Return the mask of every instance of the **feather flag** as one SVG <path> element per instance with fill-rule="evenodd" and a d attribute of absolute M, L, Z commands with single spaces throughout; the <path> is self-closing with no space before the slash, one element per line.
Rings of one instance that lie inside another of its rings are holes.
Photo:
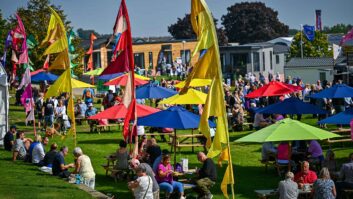
<path fill-rule="evenodd" d="M 303 29 L 304 34 L 308 40 L 312 42 L 313 40 L 314 42 L 315 36 L 315 26 L 305 25 L 304 24 Z"/>
<path fill-rule="evenodd" d="M 42 42 L 42 45 L 48 43 L 51 45 L 45 50 L 44 55 L 56 53 L 59 53 L 63 51 L 68 48 L 68 43 L 66 35 L 66 33 L 64 25 L 61 20 L 59 15 L 50 7 L 49 7 L 51 11 L 51 15 L 49 24 L 47 34 L 45 38 Z"/>
<path fill-rule="evenodd" d="M 59 53 L 54 61 L 51 65 L 49 69 L 65 69 L 61 76 L 56 80 L 54 84 L 50 86 L 46 94 L 45 93 L 45 98 L 56 96 L 64 92 L 68 92 L 72 95 L 69 99 L 67 110 L 67 114 L 71 120 L 72 124 L 68 134 L 72 134 L 76 145 L 76 130 L 74 110 L 74 106 L 72 93 L 71 71 L 70 64 L 71 64 L 69 52 L 69 41 L 71 42 L 73 35 L 71 32 L 67 38 L 65 27 L 59 15 L 50 7 L 51 12 L 51 16 L 47 32 L 47 37 L 42 41 L 42 45 L 48 43 L 50 44 L 44 53 L 44 55 L 47 55 L 55 53 Z"/>
<path fill-rule="evenodd" d="M 191 80 L 196 78 L 203 79 L 213 79 L 210 88 L 200 121 L 199 129 L 208 139 L 207 144 L 210 148 L 207 155 L 212 158 L 223 152 L 227 153 L 227 155 L 222 155 L 222 160 L 228 161 L 228 164 L 221 186 L 222 191 L 225 197 L 228 198 L 227 187 L 230 183 L 232 187 L 232 194 L 233 192 L 234 178 L 233 174 L 232 161 L 230 152 L 227 117 L 225 109 L 224 94 L 222 79 L 223 80 L 222 76 L 219 51 L 216 30 L 210 10 L 204 0 L 191 0 L 191 22 L 193 29 L 197 36 L 198 42 L 193 52 L 193 56 L 200 52 L 200 58 L 187 78 L 185 85 L 181 92 L 181 93 L 185 93 L 189 87 Z M 208 120 L 211 116 L 215 117 L 217 126 L 213 142 L 211 142 L 209 125 Z"/>
<path fill-rule="evenodd" d="M 335 61 L 338 57 L 339 55 L 340 57 L 341 51 L 341 47 L 339 45 L 333 44 L 333 57 Z"/>
<path fill-rule="evenodd" d="M 101 75 L 110 74 L 121 72 L 129 72 L 128 80 L 124 95 L 123 97 L 124 105 L 128 110 L 124 121 L 124 125 L 123 134 L 126 140 L 130 134 L 130 139 L 137 133 L 136 128 L 137 119 L 136 112 L 136 106 L 134 76 L 134 61 L 132 47 L 132 40 L 130 22 L 128 12 L 126 5 L 125 0 L 122 0 L 115 23 L 113 30 L 113 34 L 109 42 L 110 42 L 114 39 L 115 41 L 113 51 L 113 59 L 109 66 L 101 73 Z M 130 131 L 130 123 L 131 119 L 133 121 L 133 125 Z"/>
<path fill-rule="evenodd" d="M 85 53 L 88 55 L 89 55 L 89 57 L 87 65 L 87 70 L 92 70 L 94 69 L 93 62 L 93 55 L 92 57 L 93 52 L 93 48 L 94 40 L 98 39 L 97 38 L 94 34 L 95 33 L 91 33 L 90 38 L 90 46 L 89 50 Z"/>
<path fill-rule="evenodd" d="M 345 35 L 344 35 L 340 42 L 340 46 L 341 46 L 346 42 L 353 39 L 353 28 Z"/>
<path fill-rule="evenodd" d="M 47 55 L 47 56 L 42 68 L 45 70 L 48 70 L 49 66 L 50 55 Z"/>
<path fill-rule="evenodd" d="M 113 54 L 111 62 L 107 68 L 103 71 L 101 75 L 117 73 L 130 71 L 134 66 L 134 60 L 132 50 L 132 41 L 130 23 L 128 12 L 126 7 L 125 0 L 122 0 L 115 23 L 113 30 L 113 34 L 110 39 L 109 44 L 113 39 L 114 41 Z"/>

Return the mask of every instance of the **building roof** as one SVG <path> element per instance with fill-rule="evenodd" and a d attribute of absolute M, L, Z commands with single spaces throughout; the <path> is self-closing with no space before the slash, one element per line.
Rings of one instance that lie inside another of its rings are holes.
<path fill-rule="evenodd" d="M 195 39 L 189 39 L 177 40 L 171 37 L 167 36 L 168 37 L 159 37 L 139 38 L 133 38 L 133 45 L 151 44 L 166 43 L 177 43 L 185 41 L 188 42 L 198 41 Z M 110 35 L 105 35 L 102 37 L 100 37 L 95 40 L 94 43 L 93 49 L 97 49 L 101 47 L 100 46 L 107 43 L 110 37 Z M 90 40 L 86 39 L 82 39 L 81 44 L 80 44 L 82 48 L 87 49 L 90 47 Z M 111 41 L 110 46 L 114 44 Z"/>
<path fill-rule="evenodd" d="M 280 37 L 276 38 L 272 40 L 268 41 L 269 43 L 278 44 L 283 44 L 289 47 L 290 47 L 291 44 L 293 40 L 293 37 Z"/>
<path fill-rule="evenodd" d="M 338 33 L 340 34 L 327 34 L 327 38 L 329 45 L 330 45 L 334 44 L 339 45 L 339 44 L 341 40 L 344 35 L 345 34 Z"/>
<path fill-rule="evenodd" d="M 333 58 L 329 57 L 311 57 L 309 58 L 292 58 L 286 63 L 285 68 L 302 67 L 318 67 L 333 66 Z M 336 61 L 335 59 L 335 64 L 345 62 L 345 58 L 343 57 L 339 57 Z"/>
<path fill-rule="evenodd" d="M 273 47 L 273 53 L 276 54 L 281 54 L 285 53 L 283 54 L 288 54 L 290 49 L 290 47 L 283 45 L 279 44 L 275 44 Z"/>

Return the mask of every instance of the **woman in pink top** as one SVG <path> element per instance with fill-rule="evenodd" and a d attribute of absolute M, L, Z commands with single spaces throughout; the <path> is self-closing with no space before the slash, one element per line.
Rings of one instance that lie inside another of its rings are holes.
<path fill-rule="evenodd" d="M 277 152 L 277 162 L 281 164 L 285 164 L 289 163 L 290 155 L 290 150 L 288 142 L 282 142 L 278 145 Z"/>
<path fill-rule="evenodd" d="M 164 155 L 161 162 L 158 166 L 158 171 L 156 177 L 156 179 L 159 184 L 161 190 L 165 190 L 167 194 L 167 198 L 169 198 L 170 194 L 173 193 L 174 189 L 176 189 L 180 194 L 180 199 L 184 199 L 184 197 L 183 184 L 179 182 L 173 181 L 173 172 L 172 168 L 170 164 L 170 156 L 168 155 Z"/>

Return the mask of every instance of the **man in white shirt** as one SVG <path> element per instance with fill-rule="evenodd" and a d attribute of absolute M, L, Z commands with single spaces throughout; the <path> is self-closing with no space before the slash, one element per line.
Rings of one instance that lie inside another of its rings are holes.
<path fill-rule="evenodd" d="M 32 163 L 35 164 L 39 164 L 42 159 L 43 161 L 45 154 L 44 149 L 45 145 L 47 145 L 49 141 L 48 137 L 44 137 L 42 141 L 43 142 L 38 144 L 33 148 L 32 155 Z"/>

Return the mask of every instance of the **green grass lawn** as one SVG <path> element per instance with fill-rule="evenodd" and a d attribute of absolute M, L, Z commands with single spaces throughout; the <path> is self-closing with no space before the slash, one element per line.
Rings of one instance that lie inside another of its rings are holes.
<path fill-rule="evenodd" d="M 88 194 L 65 182 L 60 179 L 45 174 L 39 171 L 36 167 L 22 161 L 12 162 L 10 153 L 0 149 L 0 198 L 91 198 Z M 261 154 L 261 144 L 231 144 L 231 152 L 233 160 L 235 180 L 235 190 L 236 198 L 255 198 L 254 189 L 265 189 L 276 188 L 280 179 L 275 171 L 272 167 L 266 172 L 264 167 L 259 161 Z M 105 171 L 100 165 L 107 163 L 104 156 L 114 152 L 118 148 L 118 143 L 122 136 L 120 131 L 106 132 L 99 134 L 93 133 L 89 133 L 88 125 L 85 124 L 81 126 L 77 126 L 77 143 L 91 159 L 96 173 L 96 189 L 104 193 L 109 193 L 116 196 L 114 198 L 131 198 L 132 194 L 127 187 L 127 182 L 121 182 L 115 183 L 112 178 L 105 176 Z M 10 124 L 16 124 L 21 131 L 33 132 L 33 127 L 23 125 L 25 116 L 22 107 L 10 106 Z M 189 168 L 200 167 L 200 163 L 196 160 L 196 151 L 203 149 L 199 147 L 193 154 L 190 149 L 184 149 L 177 153 L 177 160 L 184 158 L 189 158 Z M 50 140 L 50 143 L 56 142 L 60 146 L 65 145 L 69 146 L 70 153 L 66 158 L 66 163 L 73 162 L 73 156 L 71 152 L 74 147 L 74 142 L 72 137 L 68 137 L 63 139 L 56 137 Z M 337 159 L 341 164 L 352 150 L 352 144 L 345 144 L 343 149 L 339 143 L 334 149 Z M 222 180 L 226 164 L 222 168 L 218 168 L 218 183 L 211 189 L 215 198 L 224 198 L 220 189 L 220 183 Z M 230 140 L 233 141 L 249 133 L 248 130 L 243 132 L 234 132 L 230 133 Z M 310 124 L 315 124 L 316 119 L 313 119 L 308 115 L 303 121 Z M 162 149 L 164 148 L 171 149 L 166 143 L 160 143 Z M 31 133 L 28 137 L 34 137 Z M 325 144 L 324 149 L 329 148 Z M 217 163 L 217 158 L 213 160 Z"/>

